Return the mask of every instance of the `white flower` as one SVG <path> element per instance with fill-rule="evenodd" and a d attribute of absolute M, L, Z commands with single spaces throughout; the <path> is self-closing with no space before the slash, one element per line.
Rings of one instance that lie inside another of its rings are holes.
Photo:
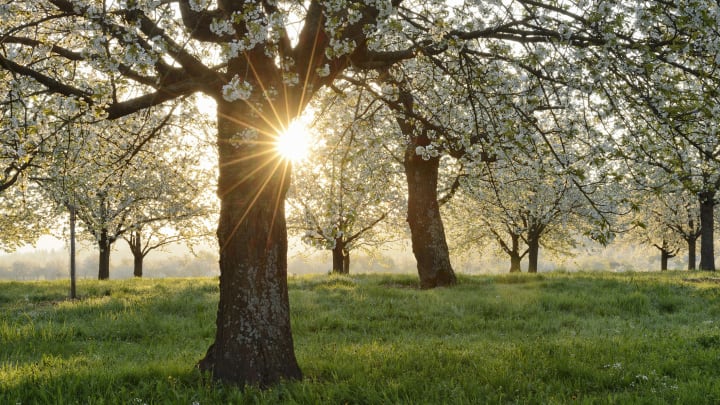
<path fill-rule="evenodd" d="M 214 19 L 210 24 L 210 31 L 219 36 L 223 36 L 225 34 L 230 35 L 234 35 L 236 32 L 230 21 L 226 20 L 220 20 Z"/>
<path fill-rule="evenodd" d="M 189 0 L 189 4 L 190 8 L 194 11 L 201 11 L 207 9 L 210 3 L 210 0 Z"/>
<path fill-rule="evenodd" d="M 225 100 L 230 102 L 238 100 L 248 100 L 252 93 L 253 88 L 251 84 L 243 80 L 242 84 L 239 77 L 236 74 L 229 83 L 222 88 L 223 97 Z"/>

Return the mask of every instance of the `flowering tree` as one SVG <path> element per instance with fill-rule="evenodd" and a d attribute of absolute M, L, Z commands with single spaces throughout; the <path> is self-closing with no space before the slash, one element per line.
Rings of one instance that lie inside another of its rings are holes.
<path fill-rule="evenodd" d="M 66 135 L 67 142 L 56 150 L 55 161 L 43 175 L 36 178 L 48 197 L 64 210 L 72 207 L 97 245 L 99 252 L 98 279 L 109 279 L 110 255 L 113 244 L 124 235 L 131 237 L 134 244 L 130 249 L 136 257 L 136 275 L 141 275 L 143 257 L 151 250 L 179 238 L 176 232 L 168 232 L 171 226 L 182 228 L 190 226 L 198 229 L 198 234 L 209 233 L 202 230 L 201 221 L 192 221 L 207 215 L 207 205 L 201 197 L 202 191 L 207 189 L 208 172 L 203 172 L 198 160 L 204 157 L 196 152 L 202 150 L 196 142 L 191 145 L 183 145 L 184 141 L 178 134 L 171 136 L 162 133 L 173 129 L 169 121 L 172 115 L 156 115 L 132 115 L 113 121 L 79 122 L 68 127 L 68 132 L 81 132 L 80 136 Z M 143 246 L 139 231 L 166 228 L 165 233 L 158 233 Z"/>
<path fill-rule="evenodd" d="M 638 188 L 634 197 L 638 208 L 627 218 L 632 225 L 629 240 L 652 246 L 659 250 L 661 255 L 661 270 L 667 270 L 668 259 L 677 255 L 681 251 L 687 248 L 688 256 L 688 270 L 696 270 L 696 243 L 701 234 L 699 205 L 696 197 L 684 190 L 682 185 L 665 184 L 662 189 L 646 189 Z"/>
<path fill-rule="evenodd" d="M 289 220 L 290 229 L 302 231 L 303 242 L 315 247 L 332 251 L 332 272 L 348 274 L 350 269 L 350 251 L 357 249 L 372 251 L 403 233 L 404 228 L 400 219 L 404 197 L 396 158 L 388 145 L 385 129 L 388 125 L 376 111 L 385 107 L 361 91 L 356 93 L 345 94 L 327 93 L 315 107 L 318 114 L 310 130 L 324 135 L 324 140 L 315 143 L 310 152 L 312 158 L 295 164 L 293 181 L 288 202 L 292 208 Z"/>
<path fill-rule="evenodd" d="M 701 246 L 700 259 L 700 270 L 715 270 L 713 216 L 720 179 L 718 175 L 718 149 L 717 125 L 720 109 L 717 89 L 719 81 L 720 50 L 718 46 L 717 24 L 720 19 L 720 8 L 715 1 L 690 0 L 668 4 L 651 2 L 635 9 L 629 5 L 618 5 L 611 8 L 608 13 L 619 17 L 622 13 L 634 16 L 634 25 L 643 27 L 646 36 L 659 44 L 672 42 L 676 45 L 668 49 L 662 46 L 636 47 L 630 53 L 616 45 L 606 47 L 605 53 L 592 55 L 597 62 L 590 72 L 604 97 L 602 105 L 597 108 L 605 111 L 604 124 L 608 126 L 607 142 L 615 145 L 616 153 L 627 162 L 627 171 L 643 188 L 664 189 L 666 184 L 678 185 L 690 194 L 697 196 L 700 207 Z M 613 43 L 627 34 L 628 29 L 620 27 L 613 37 Z"/>
<path fill-rule="evenodd" d="M 124 2 L 77 0 L 16 0 L 0 4 L 0 68 L 16 77 L 32 78 L 47 91 L 65 96 L 73 109 L 88 106 L 102 116 L 113 120 L 197 91 L 216 99 L 219 160 L 218 194 L 221 201 L 218 235 L 220 250 L 221 285 L 215 341 L 199 367 L 213 373 L 214 378 L 237 383 L 271 384 L 281 379 L 301 377 L 292 347 L 286 277 L 287 243 L 283 201 L 288 188 L 289 168 L 273 150 L 273 137 L 303 110 L 315 93 L 352 65 L 359 70 L 386 69 L 399 61 L 465 49 L 465 44 L 474 41 L 471 52 L 504 60 L 516 57 L 508 41 L 528 45 L 541 41 L 575 47 L 606 46 L 656 51 L 663 46 L 689 42 L 695 21 L 682 24 L 690 29 L 667 41 L 647 37 L 648 28 L 668 12 L 650 7 L 656 2 L 642 2 L 638 8 L 650 10 L 650 18 L 638 27 L 615 10 L 621 5 L 604 0 L 578 2 L 569 8 L 564 2 L 524 0 L 501 2 L 468 2 L 451 6 L 444 1 L 380 0 L 314 0 L 307 3 L 265 1 L 201 0 L 135 0 Z M 629 35 L 609 37 L 627 26 Z"/>

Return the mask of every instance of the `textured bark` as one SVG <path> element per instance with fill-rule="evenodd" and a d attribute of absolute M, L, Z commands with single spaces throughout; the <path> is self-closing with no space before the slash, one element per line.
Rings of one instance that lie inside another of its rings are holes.
<path fill-rule="evenodd" d="M 416 145 L 410 143 L 406 150 L 404 158 L 404 165 L 408 187 L 408 208 L 407 219 L 411 232 L 412 249 L 416 259 L 421 288 L 430 288 L 454 285 L 457 281 L 449 259 L 449 252 L 439 208 L 437 192 L 439 163 L 439 158 L 433 158 L 426 160 L 416 154 Z"/>
<path fill-rule="evenodd" d="M 198 366 L 203 371 L 211 372 L 215 379 L 237 384 L 249 384 L 266 387 L 284 379 L 301 379 L 301 373 L 295 357 L 291 331 L 287 279 L 287 236 L 284 208 L 284 202 L 289 180 L 290 170 L 271 149 L 273 144 L 267 136 L 273 132 L 259 118 L 252 123 L 260 130 L 258 142 L 235 143 L 232 138 L 245 129 L 238 118 L 254 116 L 249 109 L 220 102 L 218 106 L 218 130 L 219 170 L 218 193 L 221 203 L 221 209 L 217 234 L 220 247 L 220 291 L 215 340 Z"/>
<path fill-rule="evenodd" d="M 102 229 L 100 235 L 98 242 L 99 255 L 98 280 L 105 280 L 109 279 L 110 254 L 111 250 L 111 242 L 108 236 L 108 233 L 106 229 Z"/>
<path fill-rule="evenodd" d="M 700 270 L 715 271 L 714 252 L 714 200 L 715 192 L 706 191 L 699 194 L 700 203 L 701 242 L 700 255 Z"/>

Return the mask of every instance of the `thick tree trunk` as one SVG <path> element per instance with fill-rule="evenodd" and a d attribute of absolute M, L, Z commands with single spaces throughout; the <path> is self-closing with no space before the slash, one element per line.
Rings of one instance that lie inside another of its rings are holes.
<path fill-rule="evenodd" d="M 349 255 L 346 254 L 344 241 L 340 238 L 336 238 L 335 242 L 335 246 L 332 251 L 333 264 L 332 273 L 339 274 L 349 274 Z M 346 261 L 346 256 L 347 258 L 347 264 Z"/>
<path fill-rule="evenodd" d="M 134 255 L 134 257 L 133 276 L 137 278 L 142 278 L 143 274 L 143 259 L 144 259 L 142 255 Z"/>
<path fill-rule="evenodd" d="M 98 242 L 99 254 L 98 280 L 105 280 L 109 279 L 110 254 L 111 250 L 111 242 L 108 236 L 108 233 L 106 229 L 102 229 L 100 235 Z"/>
<path fill-rule="evenodd" d="M 714 252 L 714 201 L 715 193 L 710 191 L 700 192 L 700 215 L 701 237 L 700 260 L 700 270 L 715 271 Z"/>
<path fill-rule="evenodd" d="M 693 237 L 687 239 L 688 247 L 688 270 L 696 270 L 696 250 L 697 238 Z"/>
<path fill-rule="evenodd" d="M 301 373 L 295 357 L 291 331 L 287 279 L 287 236 L 284 208 L 284 201 L 289 181 L 290 169 L 272 149 L 271 129 L 259 118 L 252 118 L 254 114 L 245 104 L 237 103 L 234 107 L 221 101 L 218 106 L 218 130 L 219 170 L 218 193 L 221 203 L 221 209 L 217 234 L 220 247 L 220 292 L 215 340 L 198 366 L 201 370 L 211 372 L 214 378 L 236 384 L 249 384 L 266 387 L 284 379 L 301 379 Z M 241 141 L 248 122 L 259 126 L 257 141 Z"/>
<path fill-rule="evenodd" d="M 667 271 L 668 267 L 668 261 L 671 256 L 669 254 L 666 250 L 661 250 L 661 271 Z"/>
<path fill-rule="evenodd" d="M 521 258 L 519 255 L 515 254 L 511 254 L 510 257 L 511 261 L 510 270 L 509 268 L 510 273 L 517 273 L 521 272 Z"/>
<path fill-rule="evenodd" d="M 456 284 L 456 277 L 450 262 L 448 249 L 437 197 L 439 158 L 431 158 L 426 160 L 416 154 L 416 145 L 410 143 L 405 151 L 404 164 L 408 187 L 408 206 L 407 219 L 411 232 L 412 249 L 416 259 L 421 288 L 432 288 L 440 286 L 448 286 Z"/>

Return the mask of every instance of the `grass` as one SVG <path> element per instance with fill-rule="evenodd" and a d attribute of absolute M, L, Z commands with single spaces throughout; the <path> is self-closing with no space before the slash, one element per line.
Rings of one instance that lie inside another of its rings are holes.
<path fill-rule="evenodd" d="M 287 382 L 266 391 L 213 384 L 193 368 L 212 341 L 218 289 L 216 279 L 125 280 L 104 282 L 82 280 L 77 287 L 83 299 L 68 302 L 66 282 L 0 282 L 0 404 L 208 404 L 231 403 L 371 404 L 380 403 L 437 404 L 487 403 L 556 404 L 572 403 L 707 404 L 720 403 L 720 283 L 711 274 L 674 272 L 666 273 L 572 273 L 462 277 L 456 288 L 422 291 L 415 288 L 417 281 L 413 276 L 372 275 L 343 277 L 312 276 L 289 279 L 296 354 L 306 377 L 301 382 Z"/>

